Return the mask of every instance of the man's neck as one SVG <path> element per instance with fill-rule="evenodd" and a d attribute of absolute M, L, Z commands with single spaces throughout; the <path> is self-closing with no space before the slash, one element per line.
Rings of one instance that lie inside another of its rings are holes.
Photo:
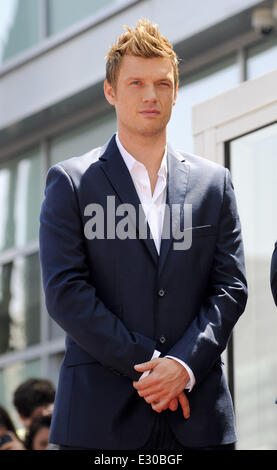
<path fill-rule="evenodd" d="M 134 135 L 130 136 L 126 133 L 119 130 L 118 133 L 119 139 L 124 148 L 137 160 L 145 165 L 149 175 L 153 175 L 157 174 L 160 167 L 163 156 L 165 152 L 166 142 L 166 132 L 162 135 L 154 136 L 146 136 Z"/>

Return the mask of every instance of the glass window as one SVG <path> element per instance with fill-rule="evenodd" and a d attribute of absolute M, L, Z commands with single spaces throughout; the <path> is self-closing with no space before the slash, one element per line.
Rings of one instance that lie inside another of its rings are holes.
<path fill-rule="evenodd" d="M 277 449 L 277 439 L 276 435 L 277 421 L 277 410 L 275 402 L 277 394 L 277 356 L 276 352 L 277 334 L 277 314 L 270 288 L 270 262 L 277 235 L 276 203 L 277 195 L 277 161 L 276 157 L 277 135 L 277 123 L 235 140 L 230 144 L 232 178 L 234 185 L 241 221 L 244 240 L 249 297 L 245 312 L 236 326 L 234 332 L 234 395 L 238 434 L 238 449 Z"/>
<path fill-rule="evenodd" d="M 248 53 L 247 66 L 247 79 L 252 79 L 262 75 L 272 70 L 277 68 L 277 42 L 276 37 L 250 49 Z"/>
<path fill-rule="evenodd" d="M 45 34 L 44 27 L 47 31 L 47 35 L 50 36 L 64 30 L 77 23 L 96 14 L 100 11 L 110 7 L 126 3 L 125 0 L 0 0 L 0 66 L 6 61 L 17 56 L 19 54 L 40 42 L 44 37 Z M 44 1 L 46 5 L 46 12 L 44 9 Z"/>
<path fill-rule="evenodd" d="M 201 73 L 181 82 L 176 105 L 174 106 L 171 119 L 168 125 L 168 139 L 174 148 L 192 153 L 194 152 L 192 132 L 192 107 L 197 104 L 227 90 L 235 85 L 239 84 L 239 73 L 237 64 L 235 58 L 225 61 L 212 67 L 207 68 Z"/>
<path fill-rule="evenodd" d="M 51 165 L 73 156 L 79 156 L 96 147 L 104 145 L 110 138 L 116 130 L 116 119 L 114 113 L 109 113 L 101 118 L 92 122 L 86 123 L 86 124 L 73 129 L 51 140 L 50 145 L 50 159 Z"/>
<path fill-rule="evenodd" d="M 51 380 L 54 385 L 57 386 L 58 382 L 60 368 L 65 355 L 64 351 L 49 356 L 48 368 L 48 372 L 47 376 L 49 380 Z"/>
<path fill-rule="evenodd" d="M 29 378 L 34 377 L 41 378 L 41 364 L 39 359 L 25 362 L 18 362 L 6 367 L 5 369 L 0 369 L 0 403 L 9 413 L 17 429 L 18 428 L 22 428 L 22 424 L 19 419 L 18 415 L 13 405 L 13 394 L 16 388 L 23 382 Z"/>
<path fill-rule="evenodd" d="M 63 337 L 64 335 L 65 337 L 65 332 L 49 315 L 49 331 L 50 339 L 54 339 Z"/>
<path fill-rule="evenodd" d="M 74 0 L 48 0 L 48 30 L 49 36 L 63 30 L 83 19 L 87 18 L 98 12 L 98 11 L 116 3 L 121 4 L 122 0 Z"/>
<path fill-rule="evenodd" d="M 34 149 L 19 157 L 0 164 L 0 204 L 1 208 L 0 215 L 0 252 L 13 247 L 21 247 L 27 243 L 38 238 L 39 218 L 41 199 L 41 165 L 39 153 L 39 149 Z"/>
<path fill-rule="evenodd" d="M 40 266 L 37 252 L 36 254 L 24 257 L 17 256 L 11 263 L 0 265 L 0 354 L 4 353 L 8 351 L 23 349 L 29 346 L 36 344 L 40 341 Z"/>
<path fill-rule="evenodd" d="M 40 8 L 41 0 L 0 0 L 0 65 L 5 61 L 15 56 L 39 42 L 40 38 L 39 23 L 40 25 Z"/>

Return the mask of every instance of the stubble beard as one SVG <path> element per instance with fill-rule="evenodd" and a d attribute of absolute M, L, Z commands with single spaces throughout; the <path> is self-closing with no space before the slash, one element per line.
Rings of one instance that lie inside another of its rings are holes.
<path fill-rule="evenodd" d="M 126 128 L 128 128 L 130 134 L 134 134 L 138 136 L 138 137 L 149 138 L 156 138 L 166 133 L 166 129 L 169 119 L 161 122 L 157 125 L 151 125 L 151 123 L 145 123 L 145 125 L 141 125 L 140 123 L 136 126 L 131 126 L 127 124 Z"/>

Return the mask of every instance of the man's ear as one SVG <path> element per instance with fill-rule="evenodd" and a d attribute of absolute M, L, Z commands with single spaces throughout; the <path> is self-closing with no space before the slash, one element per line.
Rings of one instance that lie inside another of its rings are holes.
<path fill-rule="evenodd" d="M 115 103 L 115 93 L 113 88 L 111 84 L 105 78 L 104 85 L 104 93 L 107 100 L 111 105 L 114 105 Z"/>

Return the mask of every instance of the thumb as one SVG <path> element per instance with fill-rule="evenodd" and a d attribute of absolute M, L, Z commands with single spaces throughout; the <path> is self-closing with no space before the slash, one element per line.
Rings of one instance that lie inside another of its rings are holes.
<path fill-rule="evenodd" d="M 146 371 L 152 369 L 157 366 L 158 362 L 158 358 L 156 358 L 149 361 L 140 364 L 136 364 L 134 367 L 135 369 L 136 370 L 140 372 Z"/>

